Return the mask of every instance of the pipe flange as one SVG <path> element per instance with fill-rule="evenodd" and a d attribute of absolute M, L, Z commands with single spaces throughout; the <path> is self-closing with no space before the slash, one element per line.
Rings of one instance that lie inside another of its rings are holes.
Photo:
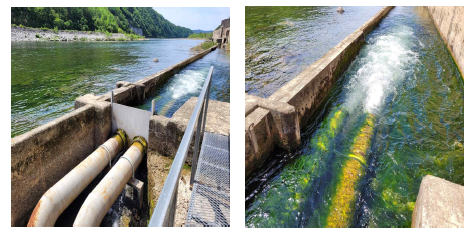
<path fill-rule="evenodd" d="M 123 143 L 123 149 L 121 151 L 125 150 L 126 148 L 127 150 L 128 144 L 128 137 L 126 133 L 123 129 L 117 129 L 115 133 L 117 135 L 122 139 Z"/>
<path fill-rule="evenodd" d="M 141 144 L 143 148 L 144 152 L 145 155 L 147 152 L 147 143 L 144 137 L 139 136 L 135 136 L 133 139 L 133 143 L 137 142 Z"/>

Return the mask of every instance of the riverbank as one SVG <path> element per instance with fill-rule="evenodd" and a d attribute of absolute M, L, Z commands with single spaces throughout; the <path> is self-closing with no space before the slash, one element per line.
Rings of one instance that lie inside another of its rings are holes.
<path fill-rule="evenodd" d="M 16 26 L 11 26 L 11 41 L 77 41 L 123 41 L 142 40 L 146 40 L 145 38 L 141 38 L 137 35 L 128 35 L 120 33 L 104 33 L 88 31 L 74 31 L 64 30 L 42 29 L 32 28 Z"/>
<path fill-rule="evenodd" d="M 196 52 L 201 52 L 210 48 L 218 44 L 219 43 L 214 42 L 210 40 L 206 40 L 208 41 L 205 41 L 190 49 L 193 51 Z"/>

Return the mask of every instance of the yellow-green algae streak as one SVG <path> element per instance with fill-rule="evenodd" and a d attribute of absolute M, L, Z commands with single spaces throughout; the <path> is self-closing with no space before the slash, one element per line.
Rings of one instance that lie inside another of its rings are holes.
<path fill-rule="evenodd" d="M 375 116 L 372 114 L 367 114 L 364 126 L 360 129 L 358 134 L 355 138 L 354 143 L 351 148 L 351 152 L 348 156 L 349 158 L 345 163 L 342 169 L 341 178 L 340 182 L 336 185 L 336 192 L 329 208 L 330 213 L 327 219 L 327 227 L 347 227 L 352 224 L 352 217 L 355 209 L 356 195 L 358 194 L 357 187 L 359 181 L 365 174 L 365 167 L 367 160 L 367 150 L 370 146 L 374 126 Z"/>
<path fill-rule="evenodd" d="M 347 111 L 341 107 L 336 107 L 323 122 L 320 127 L 320 131 L 310 140 L 313 150 L 311 154 L 301 156 L 286 166 L 286 169 L 267 191 L 261 195 L 261 200 L 256 202 L 259 208 L 263 208 L 263 210 L 252 211 L 248 226 L 253 227 L 292 227 L 297 225 L 303 215 L 303 211 L 306 201 L 304 197 L 312 189 L 313 183 L 320 175 L 320 173 L 324 172 L 326 159 L 334 141 L 333 140 L 339 132 L 344 121 L 347 115 Z M 280 193 L 284 193 L 283 197 Z"/>

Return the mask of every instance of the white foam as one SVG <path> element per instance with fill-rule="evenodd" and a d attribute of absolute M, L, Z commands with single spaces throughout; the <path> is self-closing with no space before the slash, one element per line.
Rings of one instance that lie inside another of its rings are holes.
<path fill-rule="evenodd" d="M 180 74 L 175 75 L 175 77 L 171 79 L 168 90 L 170 92 L 173 99 L 178 99 L 181 97 L 186 95 L 197 94 L 201 91 L 204 81 L 208 71 L 200 70 L 196 71 L 192 70 L 182 71 Z"/>
<path fill-rule="evenodd" d="M 373 38 L 366 47 L 367 53 L 360 58 L 360 67 L 355 74 L 349 81 L 345 88 L 347 91 L 347 98 L 345 104 L 346 109 L 352 112 L 356 108 L 361 105 L 365 112 L 376 114 L 383 104 L 387 96 L 396 90 L 398 83 L 402 81 L 411 67 L 411 63 L 416 63 L 418 54 L 410 50 L 412 46 L 411 40 L 413 35 L 413 30 L 405 25 L 397 28 L 391 33 Z"/>

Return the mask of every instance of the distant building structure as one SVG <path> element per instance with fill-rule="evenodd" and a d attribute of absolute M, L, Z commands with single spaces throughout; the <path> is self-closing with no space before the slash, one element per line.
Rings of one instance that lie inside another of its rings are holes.
<path fill-rule="evenodd" d="M 218 43 L 222 46 L 226 46 L 229 42 L 230 44 L 230 19 L 226 19 L 222 21 L 220 26 L 217 30 L 213 31 L 213 36 L 212 38 L 213 42 L 217 42 Z"/>

